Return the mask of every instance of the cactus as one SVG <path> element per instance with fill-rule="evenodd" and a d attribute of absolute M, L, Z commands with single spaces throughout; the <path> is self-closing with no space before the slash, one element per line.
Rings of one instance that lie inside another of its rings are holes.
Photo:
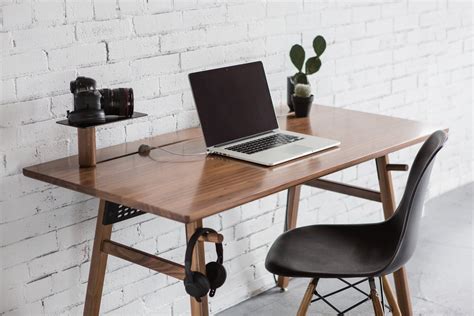
<path fill-rule="evenodd" d="M 320 57 L 324 52 L 326 48 L 326 43 L 325 38 L 319 35 L 314 38 L 313 43 L 313 48 L 316 56 L 308 58 L 305 64 L 305 50 L 301 45 L 297 44 L 293 45 L 290 51 L 290 58 L 293 64 L 297 68 L 298 72 L 293 76 L 293 81 L 296 83 L 308 84 L 307 76 L 318 72 L 321 66 L 321 62 Z M 304 73 L 302 70 L 304 65 L 305 66 Z"/>
<path fill-rule="evenodd" d="M 306 98 L 311 96 L 311 85 L 309 84 L 302 84 L 300 83 L 295 85 L 295 91 L 294 95 L 298 97 Z"/>

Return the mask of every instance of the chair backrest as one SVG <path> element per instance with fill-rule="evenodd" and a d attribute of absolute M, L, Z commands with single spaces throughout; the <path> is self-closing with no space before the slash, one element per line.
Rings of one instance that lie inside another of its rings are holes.
<path fill-rule="evenodd" d="M 400 203 L 395 213 L 387 222 L 391 227 L 392 232 L 399 236 L 398 244 L 392 260 L 384 270 L 385 272 L 389 273 L 397 270 L 409 260 L 415 250 L 425 197 L 432 168 L 436 154 L 440 151 L 447 139 L 447 134 L 443 131 L 435 131 L 425 142 L 417 154 L 411 169 L 407 182 L 406 188 Z"/>

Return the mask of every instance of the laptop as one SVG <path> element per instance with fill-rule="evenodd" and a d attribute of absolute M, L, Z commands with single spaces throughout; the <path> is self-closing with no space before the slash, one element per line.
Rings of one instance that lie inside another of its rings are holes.
<path fill-rule="evenodd" d="M 340 145 L 339 141 L 303 134 L 287 131 L 279 129 L 262 62 L 258 61 L 250 63 L 197 72 L 188 74 L 208 153 L 226 156 L 267 166 L 271 166 Z"/>

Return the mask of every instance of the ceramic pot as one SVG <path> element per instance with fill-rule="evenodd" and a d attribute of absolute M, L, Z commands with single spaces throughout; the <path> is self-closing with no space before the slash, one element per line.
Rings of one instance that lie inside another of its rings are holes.
<path fill-rule="evenodd" d="M 291 96 L 292 100 L 292 102 L 294 109 L 296 118 L 297 117 L 306 117 L 308 116 L 311 109 L 312 103 L 313 103 L 314 95 L 312 95 L 309 97 L 301 97 L 293 95 Z"/>

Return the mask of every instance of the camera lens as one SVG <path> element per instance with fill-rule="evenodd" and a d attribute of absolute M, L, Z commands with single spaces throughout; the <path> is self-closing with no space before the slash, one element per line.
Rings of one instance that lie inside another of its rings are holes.
<path fill-rule="evenodd" d="M 134 107 L 134 100 L 133 89 L 129 88 L 119 88 L 115 89 L 103 89 L 99 90 L 102 96 L 100 102 L 101 102 L 101 106 L 104 111 L 106 115 L 114 115 L 130 117 L 133 115 Z"/>

